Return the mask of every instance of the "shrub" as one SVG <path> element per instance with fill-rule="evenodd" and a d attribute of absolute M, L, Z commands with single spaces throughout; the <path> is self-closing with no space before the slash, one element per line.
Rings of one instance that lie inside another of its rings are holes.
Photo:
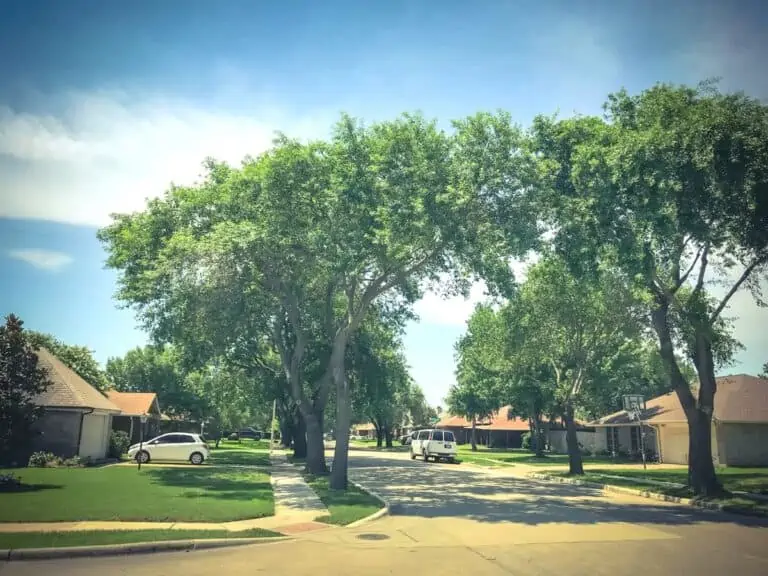
<path fill-rule="evenodd" d="M 521 437 L 521 445 L 522 449 L 528 450 L 532 450 L 533 446 L 532 445 L 532 436 L 530 432 L 524 432 Z"/>
<path fill-rule="evenodd" d="M 130 439 L 127 432 L 123 431 L 111 431 L 108 454 L 110 458 L 120 458 L 128 449 L 130 445 Z"/>
<path fill-rule="evenodd" d="M 7 492 L 14 492 L 22 490 L 22 484 L 19 478 L 11 475 L 3 474 L 0 477 L 0 493 Z"/>
<path fill-rule="evenodd" d="M 228 440 L 233 441 L 238 441 L 239 439 L 239 437 L 237 433 L 231 433 L 228 438 Z"/>
<path fill-rule="evenodd" d="M 594 452 L 594 456 L 601 457 L 610 457 L 613 455 L 612 454 L 609 450 L 605 449 L 599 449 L 601 450 L 597 450 Z"/>
<path fill-rule="evenodd" d="M 36 467 L 41 468 L 50 466 L 55 467 L 61 460 L 51 452 L 38 451 L 33 453 L 30 457 L 28 463 L 28 467 Z"/>

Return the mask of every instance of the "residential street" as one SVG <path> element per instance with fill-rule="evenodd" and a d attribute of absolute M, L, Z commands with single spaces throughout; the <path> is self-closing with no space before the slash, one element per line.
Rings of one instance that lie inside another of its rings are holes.
<path fill-rule="evenodd" d="M 281 574 L 300 575 L 454 574 L 467 571 L 475 575 L 525 574 L 530 575 L 629 575 L 693 573 L 703 575 L 737 573 L 741 576 L 768 574 L 768 523 L 741 517 L 701 511 L 646 499 L 605 495 L 589 488 L 535 482 L 511 475 L 515 469 L 488 472 L 459 465 L 426 464 L 410 460 L 404 453 L 351 452 L 352 478 L 393 502 L 392 516 L 356 529 L 330 529 L 305 535 L 295 541 L 199 552 L 37 562 L 0 563 L 2 576 L 30 575 L 56 571 L 57 576 L 120 574 L 196 576 L 221 573 L 230 576 L 250 574 Z"/>

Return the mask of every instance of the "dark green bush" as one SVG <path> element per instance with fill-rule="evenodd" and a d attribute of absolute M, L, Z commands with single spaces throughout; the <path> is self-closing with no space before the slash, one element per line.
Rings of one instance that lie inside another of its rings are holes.
<path fill-rule="evenodd" d="M 127 432 L 123 431 L 112 431 L 110 437 L 108 457 L 113 458 L 120 458 L 128 449 L 130 445 L 130 439 Z"/>
<path fill-rule="evenodd" d="M 521 437 L 522 442 L 521 447 L 526 450 L 533 450 L 532 440 L 532 436 L 530 432 L 524 432 Z"/>

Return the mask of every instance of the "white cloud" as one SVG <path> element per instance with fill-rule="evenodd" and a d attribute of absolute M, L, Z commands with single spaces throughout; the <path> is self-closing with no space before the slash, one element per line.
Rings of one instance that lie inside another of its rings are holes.
<path fill-rule="evenodd" d="M 39 269 L 54 272 L 58 272 L 73 261 L 72 257 L 67 254 L 60 252 L 36 249 L 24 249 L 20 250 L 12 250 L 8 251 L 8 255 L 12 258 L 23 261 Z"/>
<path fill-rule="evenodd" d="M 276 130 L 298 137 L 316 137 L 328 132 L 334 115 L 318 114 L 295 118 L 273 108 L 266 108 L 252 114 L 207 110 L 188 102 L 161 98 L 131 99 L 129 95 L 117 93 L 76 93 L 67 96 L 61 114 L 24 113 L 0 105 L 0 163 L 3 169 L 0 217 L 33 218 L 97 226 L 107 224 L 111 212 L 129 212 L 143 208 L 145 198 L 162 194 L 171 182 L 188 185 L 199 178 L 203 158 L 210 156 L 236 164 L 247 154 L 256 155 L 269 146 Z"/>

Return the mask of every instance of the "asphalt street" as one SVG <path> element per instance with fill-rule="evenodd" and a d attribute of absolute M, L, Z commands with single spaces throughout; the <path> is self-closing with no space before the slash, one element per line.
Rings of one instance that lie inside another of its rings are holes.
<path fill-rule="evenodd" d="M 474 576 L 512 574 L 539 575 L 599 575 L 696 574 L 702 576 L 737 573 L 741 576 L 768 574 L 768 522 L 706 511 L 639 498 L 605 494 L 590 488 L 537 482 L 513 475 L 515 470 L 483 471 L 464 466 L 411 461 L 406 454 L 360 452 L 352 452 L 350 476 L 392 503 L 392 515 L 355 529 L 330 529 L 307 534 L 294 541 L 206 551 L 0 564 L 0 576 L 37 575 L 48 572 L 61 576 L 131 575 L 174 576 L 269 574 L 298 576 L 307 575 L 451 574 L 470 573 Z"/>

